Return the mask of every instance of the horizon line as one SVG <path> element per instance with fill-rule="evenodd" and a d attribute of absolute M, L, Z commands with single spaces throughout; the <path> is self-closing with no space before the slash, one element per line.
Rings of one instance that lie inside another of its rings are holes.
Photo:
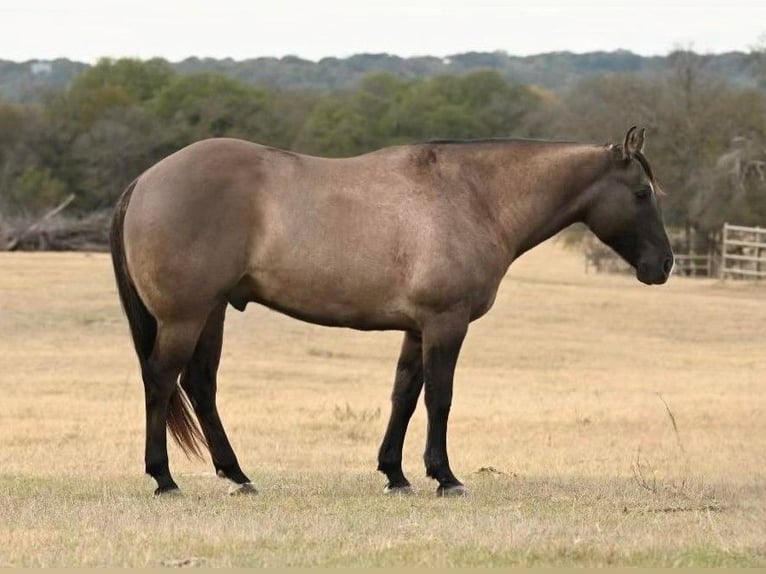
<path fill-rule="evenodd" d="M 143 61 L 160 59 L 172 64 L 179 63 L 189 60 L 212 60 L 240 62 L 256 60 L 275 60 L 280 61 L 293 59 L 314 64 L 318 64 L 326 60 L 347 60 L 355 57 L 370 56 L 397 58 L 403 60 L 428 59 L 435 59 L 443 61 L 469 54 L 498 54 L 510 58 L 517 58 L 521 59 L 552 55 L 566 55 L 585 56 L 595 54 L 608 54 L 623 53 L 642 58 L 666 58 L 676 53 L 688 53 L 700 56 L 718 56 L 734 54 L 746 55 L 755 53 L 757 49 L 743 50 L 729 50 L 717 52 L 699 52 L 691 48 L 678 47 L 670 50 L 663 54 L 645 54 L 622 48 L 584 51 L 564 50 L 555 50 L 525 54 L 513 54 L 501 49 L 489 51 L 470 50 L 448 54 L 443 56 L 427 54 L 403 56 L 395 53 L 387 52 L 357 52 L 349 55 L 339 56 L 323 56 L 317 59 L 308 58 L 295 54 L 285 54 L 280 56 L 268 55 L 251 56 L 240 58 L 236 58 L 232 56 L 211 56 L 189 55 L 179 59 L 171 59 L 167 57 L 158 55 L 148 57 L 136 55 L 101 55 L 90 61 L 62 55 L 50 58 L 46 57 L 34 57 L 21 60 L 7 59 L 0 57 L 0 62 L 9 62 L 15 64 L 24 64 L 37 62 L 48 63 L 64 60 L 88 65 L 92 65 L 102 60 L 112 60 L 129 59 Z"/>

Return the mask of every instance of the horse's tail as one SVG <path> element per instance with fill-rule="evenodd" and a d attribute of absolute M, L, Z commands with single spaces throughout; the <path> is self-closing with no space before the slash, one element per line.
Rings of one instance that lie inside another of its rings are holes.
<path fill-rule="evenodd" d="M 135 288 L 127 266 L 124 242 L 124 220 L 128 205 L 137 181 L 135 179 L 126 189 L 120 197 L 116 205 L 111 225 L 110 236 L 110 247 L 114 272 L 118 291 L 122 306 L 128 320 L 134 345 L 142 370 L 148 360 L 153 348 L 156 336 L 157 323 L 144 304 Z"/>
<path fill-rule="evenodd" d="M 134 180 L 121 195 L 116 205 L 110 229 L 110 247 L 114 272 L 118 291 L 122 306 L 128 320 L 135 350 L 143 373 L 147 373 L 147 363 L 153 349 L 157 333 L 157 323 L 141 299 L 136 289 L 127 266 L 124 241 L 124 218 L 137 180 Z M 194 455 L 201 458 L 202 454 L 200 446 L 207 444 L 191 413 L 189 402 L 180 386 L 176 386 L 171 396 L 167 421 L 167 425 L 174 440 L 188 456 Z"/>

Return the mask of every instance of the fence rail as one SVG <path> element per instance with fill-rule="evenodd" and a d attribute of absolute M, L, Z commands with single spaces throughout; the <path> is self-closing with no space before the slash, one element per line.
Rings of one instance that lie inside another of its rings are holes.
<path fill-rule="evenodd" d="M 766 236 L 766 228 L 756 227 L 741 226 L 725 223 L 724 228 L 734 232 L 743 232 L 755 234 L 762 234 Z"/>
<path fill-rule="evenodd" d="M 701 276 L 708 277 L 712 275 L 715 263 L 713 254 L 706 254 L 702 255 L 694 254 L 675 254 L 675 272 L 687 276 Z"/>
<path fill-rule="evenodd" d="M 725 223 L 722 230 L 721 249 L 721 263 L 719 267 L 719 274 L 721 278 L 731 277 L 735 278 L 740 277 L 755 279 L 766 279 L 766 228 L 737 226 Z"/>

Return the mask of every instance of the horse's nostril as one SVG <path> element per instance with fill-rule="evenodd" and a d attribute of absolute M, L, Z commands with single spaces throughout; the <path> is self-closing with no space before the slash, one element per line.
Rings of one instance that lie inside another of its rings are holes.
<path fill-rule="evenodd" d="M 664 269 L 665 273 L 669 275 L 672 270 L 674 261 L 672 257 L 669 257 L 665 259 L 664 265 Z"/>

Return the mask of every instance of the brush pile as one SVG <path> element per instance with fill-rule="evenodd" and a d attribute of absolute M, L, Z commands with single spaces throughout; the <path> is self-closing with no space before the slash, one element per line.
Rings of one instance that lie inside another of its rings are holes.
<path fill-rule="evenodd" d="M 61 213 L 71 201 L 60 204 L 56 209 L 35 220 L 21 217 L 7 218 L 0 217 L 0 250 L 18 251 L 108 251 L 111 212 L 95 212 L 82 217 L 66 216 Z"/>

